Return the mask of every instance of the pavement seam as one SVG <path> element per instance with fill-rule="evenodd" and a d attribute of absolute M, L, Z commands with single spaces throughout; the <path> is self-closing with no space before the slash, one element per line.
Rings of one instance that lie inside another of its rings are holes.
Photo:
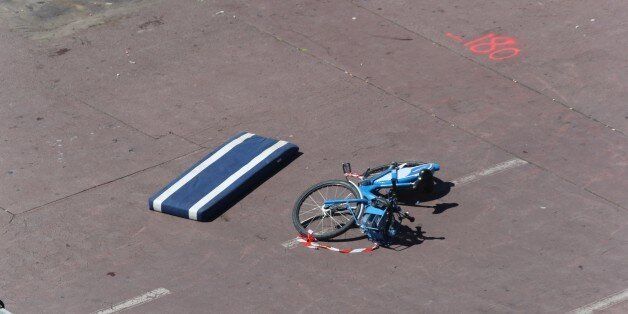
<path fill-rule="evenodd" d="M 396 26 L 401 28 L 420 37 L 463 58 L 502 77 L 522 86 L 523 87 L 557 103 L 563 107 L 599 124 L 600 124 L 614 132 L 616 132 L 624 136 L 626 135 L 624 132 L 606 123 L 599 120 L 591 115 L 589 115 L 575 108 L 570 106 L 563 102 L 545 94 L 540 91 L 505 74 L 491 67 L 465 55 L 416 31 L 410 29 L 398 23 L 367 8 L 348 0 L 353 5 L 389 22 Z"/>
<path fill-rule="evenodd" d="M 180 135 L 171 131 L 170 131 L 167 133 L 183 140 L 200 148 L 210 148 L 194 141 L 182 135 Z"/>
<path fill-rule="evenodd" d="M 628 208 L 622 206 L 616 202 L 612 201 L 605 197 L 593 192 L 587 188 L 579 185 L 575 182 L 564 177 L 540 165 L 502 147 L 472 132 L 458 126 L 454 123 L 443 118 L 423 108 L 419 105 L 411 102 L 371 82 L 367 79 L 350 73 L 349 71 L 334 63 L 319 57 L 306 50 L 301 49 L 296 45 L 284 39 L 249 22 L 240 19 L 244 23 L 255 29 L 259 32 L 273 38 L 279 42 L 283 43 L 295 49 L 300 52 L 309 56 L 324 64 L 328 65 L 341 71 L 353 78 L 356 78 L 377 89 L 381 92 L 417 109 L 422 112 L 430 115 L 440 121 L 446 123 L 455 128 L 485 143 L 514 157 L 521 159 L 554 176 L 561 180 L 581 189 L 591 195 L 624 210 L 628 210 Z M 501 75 L 502 74 L 492 69 L 487 68 L 488 69 Z M 437 43 L 434 43 L 445 48 L 451 51 L 450 49 Z M 418 34 L 416 34 L 428 40 L 430 40 Z M 622 131 L 618 133 L 623 135 Z"/>
<path fill-rule="evenodd" d="M 151 166 L 126 174 L 111 180 L 89 187 L 77 192 L 70 194 L 49 202 L 39 205 L 17 214 L 14 215 L 18 216 L 33 212 L 46 206 L 72 197 L 85 192 L 101 187 L 105 186 L 118 181 L 144 172 L 158 167 L 175 160 L 183 158 L 193 154 L 200 151 L 208 149 L 204 147 L 200 147 L 191 151 L 167 160 Z"/>
<path fill-rule="evenodd" d="M 70 93 L 65 94 L 65 95 L 70 97 L 83 104 L 84 105 L 97 112 L 107 116 L 122 124 L 131 129 L 143 135 L 155 140 L 162 138 L 165 135 L 155 136 L 151 135 L 137 128 L 117 117 L 92 105 L 85 101 Z"/>
<path fill-rule="evenodd" d="M 178 156 L 162 162 L 155 165 L 132 172 L 111 180 L 87 188 L 75 193 L 70 194 L 46 203 L 34 207 L 20 213 L 15 214 L 1 207 L 0 208 L 12 215 L 8 224 L 12 222 L 15 216 L 25 214 L 43 207 L 79 194 L 91 190 L 117 181 L 134 175 L 159 166 L 169 162 L 208 148 L 173 132 L 167 132 L 170 134 L 187 142 L 196 146 L 196 149 L 190 152 Z M 65 96 L 70 97 L 93 110 L 110 118 L 124 125 L 130 129 L 154 140 L 158 140 L 166 135 L 154 136 L 147 133 L 112 115 L 106 112 L 101 110 L 94 106 L 70 93 L 61 93 Z"/>
<path fill-rule="evenodd" d="M 15 214 L 8 210 L 2 207 L 0 207 L 0 210 L 2 210 L 8 213 L 10 216 L 9 222 L 6 224 L 11 224 L 16 215 L 17 214 Z"/>

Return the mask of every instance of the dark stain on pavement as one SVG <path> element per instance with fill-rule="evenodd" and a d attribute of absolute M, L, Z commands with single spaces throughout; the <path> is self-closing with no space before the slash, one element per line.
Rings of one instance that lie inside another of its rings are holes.
<path fill-rule="evenodd" d="M 49 54 L 50 57 L 60 56 L 63 55 L 71 50 L 72 49 L 66 48 L 61 48 Z"/>
<path fill-rule="evenodd" d="M 138 27 L 141 29 L 146 29 L 150 27 L 155 27 L 164 24 L 162 17 L 153 17 L 153 19 L 145 22 L 139 25 Z"/>
<path fill-rule="evenodd" d="M 406 37 L 400 37 L 392 36 L 374 35 L 370 35 L 373 37 L 388 39 L 394 40 L 405 41 L 412 41 L 413 39 L 414 38 Z"/>
<path fill-rule="evenodd" d="M 55 18 L 67 13 L 71 10 L 71 7 L 57 4 L 58 3 L 50 2 L 52 3 L 47 3 L 43 5 L 37 9 L 33 11 L 33 15 L 40 19 L 45 20 Z M 32 10 L 32 6 L 30 9 Z"/>

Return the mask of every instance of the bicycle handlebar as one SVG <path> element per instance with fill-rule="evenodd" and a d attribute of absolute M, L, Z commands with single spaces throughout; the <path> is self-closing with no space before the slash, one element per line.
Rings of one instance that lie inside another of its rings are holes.
<path fill-rule="evenodd" d="M 395 162 L 394 161 L 391 165 L 391 179 L 392 189 L 391 187 L 392 196 L 396 198 L 397 194 L 397 178 L 398 164 Z"/>

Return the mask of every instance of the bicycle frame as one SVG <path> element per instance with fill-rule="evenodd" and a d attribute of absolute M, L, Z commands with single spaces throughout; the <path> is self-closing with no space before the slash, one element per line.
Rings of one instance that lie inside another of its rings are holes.
<path fill-rule="evenodd" d="M 371 205 L 372 201 L 378 197 L 377 192 L 383 189 L 392 189 L 393 197 L 396 197 L 396 190 L 413 188 L 415 183 L 419 179 L 419 175 L 407 175 L 398 179 L 399 168 L 390 166 L 390 168 L 372 177 L 363 180 L 356 185 L 360 194 L 360 198 L 346 199 L 335 199 L 327 200 L 323 203 L 326 207 L 337 204 L 346 204 L 357 224 L 358 218 L 349 204 L 353 203 L 358 204 L 365 204 L 367 212 L 370 211 L 375 214 L 384 215 L 388 214 L 389 208 L 382 209 Z M 409 174 L 417 174 L 422 170 L 437 171 L 441 168 L 437 163 L 427 163 L 413 168 Z M 390 178 L 382 179 L 389 174 Z"/>

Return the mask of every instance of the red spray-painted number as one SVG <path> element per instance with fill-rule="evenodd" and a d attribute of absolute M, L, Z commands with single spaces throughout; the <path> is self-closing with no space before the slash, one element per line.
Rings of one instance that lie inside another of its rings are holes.
<path fill-rule="evenodd" d="M 488 55 L 489 60 L 499 61 L 511 58 L 519 55 L 520 49 L 516 47 L 517 42 L 514 38 L 510 37 L 496 35 L 492 33 L 491 33 L 464 43 L 464 46 L 468 48 L 472 52 L 479 55 Z M 447 33 L 446 35 L 451 38 L 458 41 L 462 41 L 460 37 Z"/>

